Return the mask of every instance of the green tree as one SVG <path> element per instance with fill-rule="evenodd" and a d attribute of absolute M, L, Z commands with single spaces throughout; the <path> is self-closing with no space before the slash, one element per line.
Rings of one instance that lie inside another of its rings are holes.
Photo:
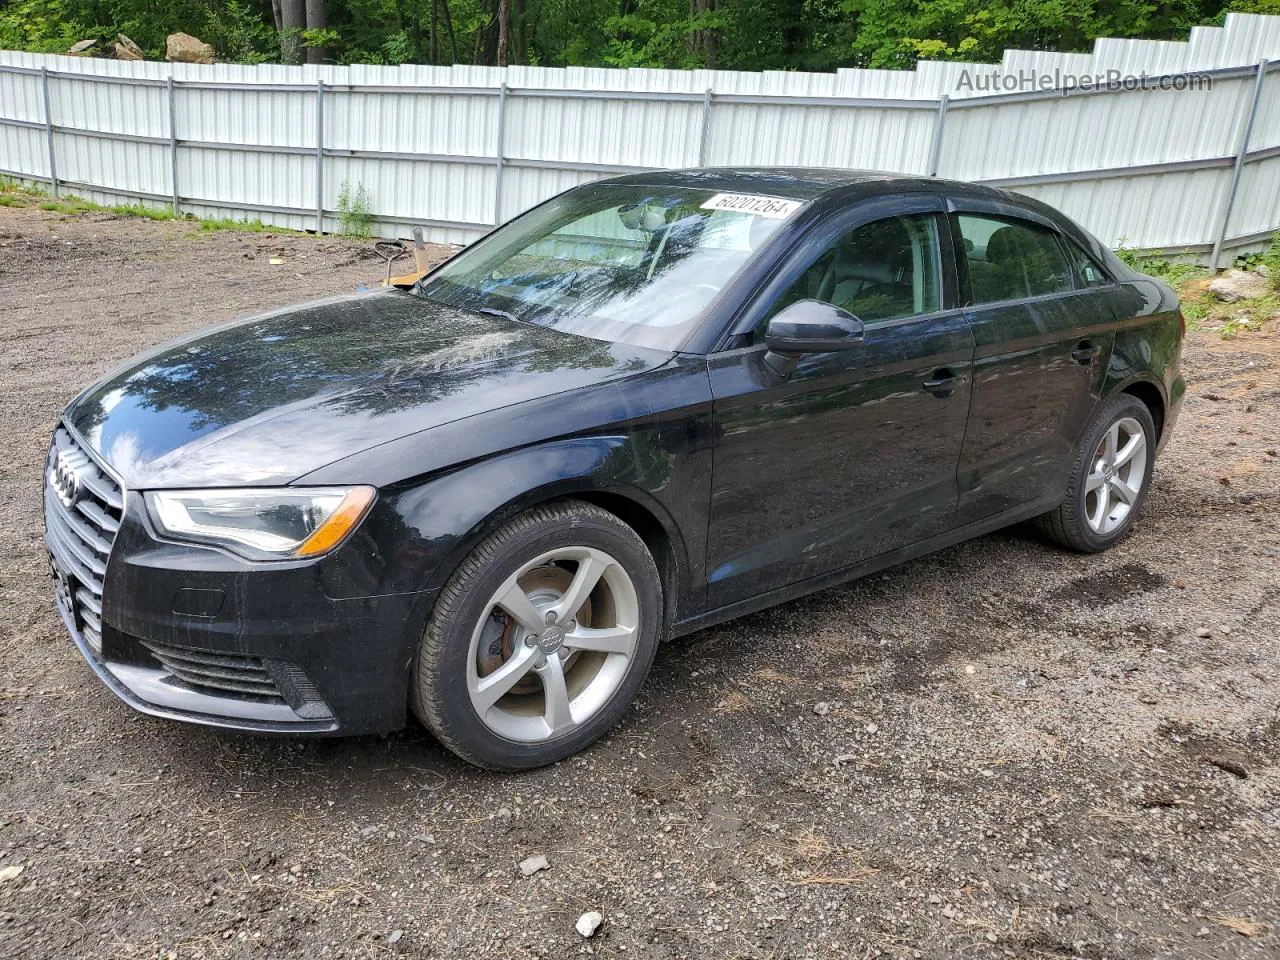
<path fill-rule="evenodd" d="M 1006 47 L 1086 52 L 1100 36 L 1184 39 L 1193 25 L 1220 23 L 1227 9 L 1280 15 L 1280 0 L 1033 0 L 717 0 L 0 0 L 0 47 L 56 52 L 83 38 L 109 40 L 123 31 L 153 57 L 162 56 L 166 34 L 182 30 L 212 43 L 218 58 L 238 62 L 438 63 L 519 64 L 777 70 L 828 70 L 849 66 L 905 69 L 920 59 L 998 61 Z"/>

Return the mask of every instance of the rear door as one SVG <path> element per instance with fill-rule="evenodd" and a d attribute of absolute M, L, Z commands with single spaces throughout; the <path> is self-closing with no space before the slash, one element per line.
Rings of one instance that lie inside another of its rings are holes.
<path fill-rule="evenodd" d="M 862 205 L 822 222 L 772 277 L 739 322 L 748 345 L 709 357 L 716 435 L 708 552 L 709 606 L 720 607 L 798 581 L 825 574 L 948 530 L 955 522 L 957 467 L 969 404 L 969 370 L 973 347 L 968 325 L 954 298 L 954 262 L 940 197 L 921 195 Z M 866 325 L 863 339 L 853 350 L 803 355 L 785 376 L 765 363 L 764 327 L 770 317 L 790 303 L 805 298 L 823 299 L 858 315 Z"/>
<path fill-rule="evenodd" d="M 1067 239 L 1046 219 L 1008 203 L 968 200 L 949 203 L 962 292 L 975 342 L 971 411 L 959 467 L 959 521 L 966 524 L 1037 502 L 1048 502 L 1064 494 L 1068 465 L 1076 444 L 1098 400 L 1114 335 L 1116 314 L 1105 284 L 1092 284 L 1080 273 Z"/>

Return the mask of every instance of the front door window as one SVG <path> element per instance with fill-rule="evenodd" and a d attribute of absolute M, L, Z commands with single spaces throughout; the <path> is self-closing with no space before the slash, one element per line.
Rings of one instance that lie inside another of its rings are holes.
<path fill-rule="evenodd" d="M 867 323 L 938 312 L 942 308 L 941 275 L 936 218 L 928 213 L 888 218 L 864 225 L 844 235 L 824 251 L 776 301 L 756 331 L 755 342 L 763 342 L 763 329 L 769 317 L 801 299 L 815 299 L 837 305 Z"/>

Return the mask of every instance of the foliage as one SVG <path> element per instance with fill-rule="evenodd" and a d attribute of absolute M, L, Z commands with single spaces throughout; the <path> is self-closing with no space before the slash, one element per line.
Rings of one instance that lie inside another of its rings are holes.
<path fill-rule="evenodd" d="M 363 184 L 357 184 L 354 191 L 348 181 L 342 181 L 337 206 L 340 225 L 339 232 L 346 236 L 366 239 L 370 237 L 372 232 L 373 216 L 370 209 L 370 198 L 367 190 Z"/>
<path fill-rule="evenodd" d="M 1275 289 L 1280 290 L 1280 232 L 1278 232 L 1261 258 L 1261 262 L 1266 265 L 1270 273 L 1270 278 L 1272 285 Z"/>
<path fill-rule="evenodd" d="M 1128 265 L 1139 272 L 1162 279 L 1175 287 L 1192 280 L 1208 276 L 1208 269 L 1190 260 L 1172 260 L 1165 257 L 1162 251 L 1139 251 L 1128 246 L 1122 239 L 1120 246 L 1116 251 L 1117 256 Z"/>
<path fill-rule="evenodd" d="M 1229 315 L 1223 318 L 1218 328 L 1220 334 L 1223 339 L 1233 339 L 1241 334 L 1258 330 L 1272 316 L 1280 311 L 1280 296 L 1271 295 L 1234 305 L 1236 309 Z"/>
<path fill-rule="evenodd" d="M 74 195 L 52 198 L 42 189 L 25 185 L 6 177 L 0 177 L 0 207 L 35 207 L 42 210 L 70 215 L 97 213 L 106 213 L 123 217 L 135 217 L 157 221 L 183 220 L 198 223 L 198 229 L 203 232 L 222 231 L 281 234 L 301 234 L 301 232 L 265 224 L 259 219 L 248 221 L 217 218 L 198 220 L 190 215 L 175 215 L 169 207 L 156 207 L 138 203 L 130 204 L 101 205 Z"/>
<path fill-rule="evenodd" d="M 1226 303 L 1209 290 L 1209 271 L 1194 264 L 1169 260 L 1158 253 L 1143 253 L 1123 246 L 1116 252 L 1119 257 L 1134 268 L 1150 275 L 1163 278 L 1174 286 L 1179 297 L 1181 309 L 1190 330 L 1214 330 L 1224 339 L 1232 339 L 1244 333 L 1256 331 L 1280 311 L 1280 291 L 1256 298 Z M 1253 269 L 1259 262 L 1268 262 L 1270 258 L 1280 259 L 1280 234 L 1266 253 L 1236 260 L 1236 266 Z"/>
<path fill-rule="evenodd" d="M 301 27 L 277 21 L 275 11 L 286 4 L 267 0 L 0 0 L 0 47 L 61 52 L 80 39 L 112 40 L 118 31 L 130 36 L 151 57 L 161 57 L 168 32 L 184 31 L 211 43 L 219 60 L 250 63 L 281 59 L 282 31 L 287 49 L 343 63 L 520 63 L 586 66 L 827 70 L 849 66 L 910 67 L 920 58 L 997 61 L 1006 47 L 1086 52 L 1099 36 L 1185 39 L 1193 25 L 1220 22 L 1226 10 L 1280 14 L 1280 0 L 1082 0 L 779 0 L 327 0 L 323 16 Z"/>
<path fill-rule="evenodd" d="M 96 39 L 104 43 L 113 41 L 117 33 L 123 33 L 136 42 L 150 58 L 163 58 L 167 34 L 178 31 L 194 34 L 212 45 L 219 59 L 241 62 L 261 62 L 278 54 L 270 3 L 263 4 L 260 0 L 11 0 L 0 2 L 0 47 L 45 52 L 63 52 L 79 40 Z"/>
<path fill-rule="evenodd" d="M 225 218 L 210 218 L 198 220 L 200 232 L 228 231 L 249 233 L 292 234 L 302 235 L 304 232 L 262 223 L 261 219 L 241 220 Z"/>
<path fill-rule="evenodd" d="M 155 220 L 171 220 L 176 218 L 169 207 L 154 207 L 138 204 L 100 205 L 72 194 L 53 199 L 44 199 L 37 204 L 38 209 L 66 214 L 99 213 L 108 213 L 118 216 L 138 217 Z"/>

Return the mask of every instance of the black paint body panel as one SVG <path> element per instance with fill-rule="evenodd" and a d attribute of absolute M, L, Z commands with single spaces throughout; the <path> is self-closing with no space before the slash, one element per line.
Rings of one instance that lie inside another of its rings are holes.
<path fill-rule="evenodd" d="M 521 508 L 565 496 L 584 497 L 616 511 L 643 532 L 666 575 L 669 633 L 680 633 L 787 599 L 1052 508 L 1060 501 L 1077 439 L 1102 399 L 1126 388 L 1158 392 L 1165 441 L 1182 398 L 1180 313 L 1168 286 L 1134 273 L 1070 221 L 1039 203 L 980 186 L 851 171 L 715 170 L 640 173 L 625 179 L 791 197 L 806 203 L 749 261 L 676 354 L 630 347 L 445 307 L 401 290 L 331 299 L 240 322 L 158 348 L 89 388 L 69 406 L 63 418 L 127 487 L 127 509 L 104 578 L 102 658 L 81 647 L 113 690 L 145 712 L 239 729 L 341 734 L 392 730 L 405 723 L 409 668 L 434 599 L 462 558 L 488 533 Z M 943 310 L 931 316 L 871 324 L 855 349 L 803 355 L 781 374 L 749 336 L 770 300 L 830 237 L 856 223 L 906 213 L 934 215 L 942 226 Z M 335 552 L 316 561 L 253 563 L 212 547 L 164 542 L 148 519 L 141 492 L 151 489 L 287 485 L 375 485 L 379 498 L 358 531 Z M 1111 284 L 1033 300 L 972 308 L 946 226 L 949 209 L 987 210 L 1033 219 L 1083 247 L 1111 276 Z M 272 723 L 244 712 L 206 713 L 207 701 L 157 705 L 129 685 L 148 642 L 296 663 L 332 713 L 332 722 Z M 1098 344 L 1097 358 L 1082 364 L 1071 353 L 1083 340 Z M 957 378 L 950 392 L 924 389 L 941 371 Z"/>

